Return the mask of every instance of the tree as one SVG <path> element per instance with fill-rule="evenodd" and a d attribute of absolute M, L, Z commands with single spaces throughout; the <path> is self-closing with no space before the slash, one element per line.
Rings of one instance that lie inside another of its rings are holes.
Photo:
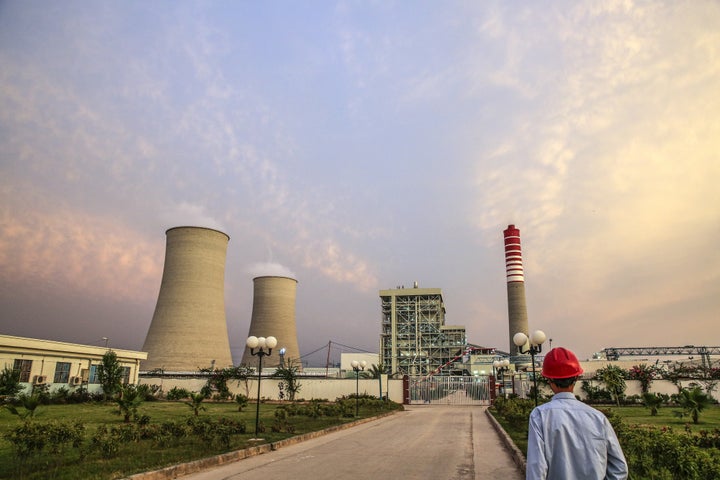
<path fill-rule="evenodd" d="M 22 390 L 22 385 L 20 385 L 20 370 L 15 370 L 6 366 L 0 373 L 0 396 L 4 395 L 13 396 Z"/>
<path fill-rule="evenodd" d="M 241 412 L 244 407 L 246 407 L 249 401 L 248 397 L 240 393 L 235 395 L 235 400 L 238 406 L 238 411 Z"/>
<path fill-rule="evenodd" d="M 97 369 L 99 382 L 101 385 L 105 399 L 106 400 L 110 397 L 122 389 L 122 382 L 123 370 L 117 358 L 117 355 L 112 350 L 108 350 L 103 356 L 100 364 Z"/>
<path fill-rule="evenodd" d="M 299 368 L 292 360 L 286 361 L 285 365 L 277 368 L 273 376 L 282 380 L 278 384 L 279 392 L 279 396 L 282 400 L 286 394 L 289 401 L 294 401 L 297 393 L 300 390 L 301 386 L 298 380 L 298 374 Z"/>
<path fill-rule="evenodd" d="M 34 417 L 35 410 L 41 404 L 41 400 L 38 394 L 28 395 L 23 395 L 18 396 L 18 399 L 24 410 L 23 412 L 19 411 L 13 404 L 5 404 L 4 406 L 11 414 L 19 416 L 23 420 Z"/>
<path fill-rule="evenodd" d="M 658 410 L 662 404 L 664 400 L 662 396 L 652 393 L 645 392 L 642 395 L 644 407 L 645 406 L 650 409 L 651 416 L 657 416 Z"/>
<path fill-rule="evenodd" d="M 628 373 L 629 379 L 640 381 L 641 391 L 644 394 L 649 392 L 649 388 L 655 378 L 657 371 L 653 365 L 641 364 L 632 367 Z"/>
<path fill-rule="evenodd" d="M 119 407 L 119 414 L 124 416 L 124 423 L 129 423 L 131 416 L 137 419 L 137 410 L 140 405 L 143 402 L 144 396 L 141 390 L 132 385 L 128 385 L 120 387 L 120 393 L 115 400 Z"/>
<path fill-rule="evenodd" d="M 705 408 L 711 404 L 711 399 L 708 395 L 704 393 L 700 387 L 696 387 L 692 389 L 682 389 L 678 397 L 678 402 L 683 409 L 684 413 L 691 416 L 694 424 L 698 423 L 700 414 Z"/>
<path fill-rule="evenodd" d="M 206 396 L 202 393 L 194 393 L 190 393 L 190 401 L 185 402 L 192 410 L 195 417 L 199 416 L 199 411 L 207 409 L 201 405 Z"/>
<path fill-rule="evenodd" d="M 381 375 L 386 374 L 386 368 L 382 363 L 379 365 L 372 364 L 369 369 L 368 372 L 370 378 L 375 379 L 381 378 Z"/>
<path fill-rule="evenodd" d="M 625 376 L 624 370 L 615 365 L 608 365 L 607 367 L 597 370 L 596 375 L 597 379 L 605 384 L 608 390 L 615 400 L 617 406 L 620 406 L 620 398 L 623 396 L 626 389 Z"/>

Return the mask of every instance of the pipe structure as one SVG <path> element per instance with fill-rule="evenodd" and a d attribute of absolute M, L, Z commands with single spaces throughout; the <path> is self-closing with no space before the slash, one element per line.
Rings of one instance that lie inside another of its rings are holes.
<path fill-rule="evenodd" d="M 166 249 L 163 275 L 155 311 L 143 347 L 149 358 L 141 363 L 141 370 L 161 369 L 166 372 L 197 371 L 202 368 L 224 368 L 233 364 L 227 329 L 224 298 L 224 273 L 229 235 L 209 228 L 184 226 L 172 228 L 166 231 Z"/>

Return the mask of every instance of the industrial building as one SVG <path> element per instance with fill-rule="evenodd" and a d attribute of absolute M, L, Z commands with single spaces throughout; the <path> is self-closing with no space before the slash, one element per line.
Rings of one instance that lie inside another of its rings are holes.
<path fill-rule="evenodd" d="M 416 281 L 412 289 L 399 286 L 395 289 L 380 290 L 379 294 L 381 301 L 381 333 L 380 346 L 382 363 L 391 374 L 404 375 L 426 375 L 436 372 L 463 352 L 467 343 L 465 327 L 445 325 L 445 309 L 441 289 L 437 288 L 419 288 Z"/>

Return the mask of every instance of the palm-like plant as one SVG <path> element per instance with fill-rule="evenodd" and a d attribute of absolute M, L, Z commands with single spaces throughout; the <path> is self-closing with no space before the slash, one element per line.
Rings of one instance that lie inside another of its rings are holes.
<path fill-rule="evenodd" d="M 203 401 L 206 397 L 203 393 L 190 393 L 190 401 L 185 402 L 193 411 L 194 416 L 199 416 L 199 410 L 206 410 L 206 408 L 201 405 Z"/>
<path fill-rule="evenodd" d="M 694 424 L 699 423 L 699 415 L 705 408 L 711 404 L 711 400 L 709 396 L 703 392 L 699 386 L 692 389 L 683 389 L 678 396 L 678 401 L 685 413 L 691 416 Z"/>
<path fill-rule="evenodd" d="M 659 409 L 663 402 L 663 397 L 653 393 L 649 393 L 647 392 L 642 395 L 644 405 L 650 409 L 651 416 L 657 416 Z"/>
<path fill-rule="evenodd" d="M 137 416 L 137 409 L 142 403 L 144 398 L 140 391 L 133 385 L 127 385 L 122 387 L 118 396 L 115 400 L 119 408 L 119 414 L 124 416 L 124 423 L 129 423 L 131 417 L 136 418 Z"/>
<path fill-rule="evenodd" d="M 11 404 L 7 404 L 3 405 L 11 414 L 19 416 L 23 420 L 33 417 L 36 409 L 40 404 L 41 400 L 38 394 L 31 395 L 20 395 L 17 399 L 25 410 L 21 411 Z"/>
<path fill-rule="evenodd" d="M 368 375 L 369 373 L 370 378 L 376 379 L 380 378 L 383 374 L 387 373 L 386 370 L 385 366 L 382 364 L 378 365 L 374 364 L 372 364 L 368 370 Z"/>

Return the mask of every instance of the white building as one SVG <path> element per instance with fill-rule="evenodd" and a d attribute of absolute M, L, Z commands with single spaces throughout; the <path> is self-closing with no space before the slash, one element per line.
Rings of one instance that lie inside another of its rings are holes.
<path fill-rule="evenodd" d="M 30 391 L 33 385 L 48 385 L 51 392 L 62 387 L 70 389 L 84 387 L 91 391 L 100 390 L 97 374 L 97 366 L 101 364 L 103 355 L 108 351 L 108 347 L 91 346 L 55 341 L 4 335 L 0 335 L 0 369 L 9 368 L 20 372 L 20 381 L 26 392 Z M 147 359 L 147 353 L 143 352 L 117 349 L 112 349 L 123 369 L 123 383 L 137 385 L 140 361 Z"/>

